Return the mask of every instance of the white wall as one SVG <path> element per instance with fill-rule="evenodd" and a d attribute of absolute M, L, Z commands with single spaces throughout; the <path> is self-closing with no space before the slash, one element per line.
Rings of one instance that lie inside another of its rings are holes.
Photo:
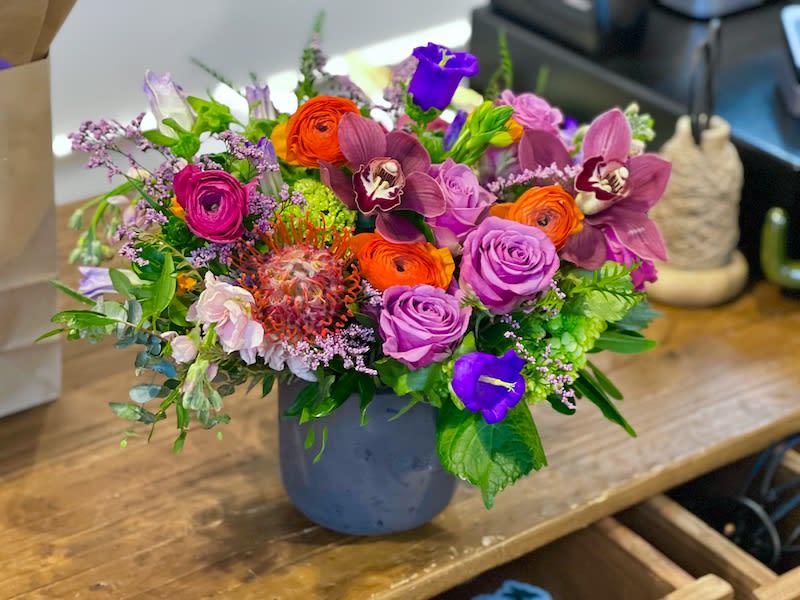
<path fill-rule="evenodd" d="M 157 72 L 168 71 L 189 92 L 200 96 L 216 82 L 189 61 L 194 56 L 214 68 L 240 86 L 248 82 L 250 71 L 264 77 L 296 67 L 317 13 L 326 10 L 322 44 L 327 54 L 334 55 L 455 21 L 469 22 L 471 10 L 489 0 L 293 0 L 287 1 L 261 0 L 79 0 L 51 47 L 52 71 L 53 129 L 54 137 L 75 130 L 82 120 L 106 117 L 129 119 L 147 108 L 141 89 L 143 75 L 147 67 Z M 73 155 L 56 161 L 56 202 L 64 203 L 105 191 L 107 183 L 101 173 L 86 174 L 78 172 L 83 159 Z M 407 50 L 420 43 L 439 40 L 414 40 L 412 36 Z"/>

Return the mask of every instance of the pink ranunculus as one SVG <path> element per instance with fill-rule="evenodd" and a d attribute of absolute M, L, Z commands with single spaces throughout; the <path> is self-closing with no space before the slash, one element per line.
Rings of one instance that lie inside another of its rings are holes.
<path fill-rule="evenodd" d="M 225 171 L 217 170 L 204 171 L 191 163 L 175 175 L 173 183 L 177 202 L 184 209 L 187 226 L 196 235 L 212 242 L 227 243 L 239 240 L 244 233 L 243 219 L 248 213 L 248 198 L 253 182 L 244 186 L 234 177 Z"/>
<path fill-rule="evenodd" d="M 207 327 L 211 324 L 216 324 L 215 330 L 223 350 L 228 353 L 239 351 L 244 361 L 251 365 L 255 360 L 255 354 L 248 351 L 260 347 L 264 338 L 264 331 L 262 325 L 251 318 L 254 298 L 247 290 L 217 279 L 211 272 L 207 272 L 205 278 L 205 288 L 195 303 L 190 308 L 186 318 L 191 321 L 198 321 Z"/>
<path fill-rule="evenodd" d="M 560 264 L 556 249 L 552 242 L 541 229 L 501 218 L 490 216 L 468 235 L 464 243 L 459 280 L 462 289 L 472 291 L 488 309 L 497 314 L 509 313 L 519 307 L 524 301 L 533 299 L 542 291 L 548 288 Z"/>
<path fill-rule="evenodd" d="M 491 193 L 480 186 L 477 176 L 467 165 L 457 163 L 449 157 L 443 164 L 431 166 L 429 173 L 442 189 L 447 204 L 444 214 L 427 219 L 436 237 L 437 245 L 453 250 L 480 221 L 487 214 L 489 206 L 496 201 L 496 197 Z"/>
<path fill-rule="evenodd" d="M 523 93 L 516 96 L 511 90 L 505 90 L 500 94 L 499 104 L 512 106 L 514 110 L 512 117 L 523 127 L 529 129 L 545 131 L 559 135 L 559 126 L 563 120 L 563 116 L 560 110 L 549 105 L 547 101 L 531 93 Z"/>
<path fill-rule="evenodd" d="M 383 340 L 383 352 L 412 369 L 418 369 L 447 358 L 460 342 L 467 330 L 471 313 L 471 306 L 461 307 L 458 299 L 441 289 L 429 285 L 393 286 L 383 292 L 384 305 L 379 320 L 380 335 Z"/>

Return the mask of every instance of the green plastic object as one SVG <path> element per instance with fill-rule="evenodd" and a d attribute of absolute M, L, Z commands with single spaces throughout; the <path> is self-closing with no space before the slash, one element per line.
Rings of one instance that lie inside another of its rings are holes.
<path fill-rule="evenodd" d="M 766 279 L 786 289 L 800 290 L 800 260 L 787 257 L 788 215 L 784 208 L 774 207 L 767 212 L 762 229 L 760 251 L 760 260 L 762 269 Z"/>

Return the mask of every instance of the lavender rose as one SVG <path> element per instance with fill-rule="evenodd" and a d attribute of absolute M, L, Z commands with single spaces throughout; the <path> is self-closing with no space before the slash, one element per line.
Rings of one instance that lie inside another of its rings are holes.
<path fill-rule="evenodd" d="M 466 332 L 471 314 L 471 307 L 461 307 L 458 299 L 441 289 L 428 285 L 417 286 L 393 286 L 384 291 L 383 298 L 384 306 L 379 319 L 379 328 L 383 343 L 383 353 L 414 369 L 421 368 L 447 358 L 460 342 Z"/>
<path fill-rule="evenodd" d="M 466 236 L 486 214 L 488 207 L 497 200 L 494 195 L 481 187 L 475 174 L 468 166 L 454 162 L 450 157 L 443 164 L 431 166 L 429 173 L 436 181 L 443 191 L 446 203 L 446 210 L 442 215 L 427 219 L 436 237 L 437 245 L 450 248 L 462 243 Z"/>
<path fill-rule="evenodd" d="M 510 90 L 505 90 L 500 94 L 499 104 L 512 106 L 514 110 L 512 118 L 524 128 L 547 131 L 559 135 L 559 126 L 563 120 L 563 116 L 560 110 L 551 106 L 543 99 L 531 93 L 524 93 L 515 96 Z"/>
<path fill-rule="evenodd" d="M 187 226 L 195 235 L 210 241 L 222 243 L 237 241 L 244 234 L 243 219 L 248 213 L 248 197 L 252 184 L 243 185 L 229 173 L 219 170 L 202 171 L 199 167 L 189 164 L 175 175 L 173 183 L 177 202 L 184 209 Z"/>
<path fill-rule="evenodd" d="M 540 292 L 548 287 L 560 264 L 554 245 L 544 232 L 537 228 L 496 217 L 489 217 L 468 235 L 464 243 L 459 283 L 462 288 L 471 289 L 485 306 L 495 313 L 504 314 L 516 309 L 522 302 L 532 299 Z"/>

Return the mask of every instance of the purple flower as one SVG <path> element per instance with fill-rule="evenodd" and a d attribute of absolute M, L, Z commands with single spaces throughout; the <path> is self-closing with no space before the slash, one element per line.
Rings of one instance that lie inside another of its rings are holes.
<path fill-rule="evenodd" d="M 611 260 L 629 267 L 638 261 L 641 264 L 631 273 L 631 277 L 636 291 L 643 291 L 645 282 L 655 282 L 657 279 L 657 272 L 653 261 L 648 260 L 644 260 L 634 254 L 619 242 L 619 240 L 613 230 L 609 229 L 603 231 L 606 237 L 607 247 L 607 260 Z"/>
<path fill-rule="evenodd" d="M 445 151 L 449 151 L 453 146 L 457 140 L 466 122 L 468 114 L 463 110 L 459 110 L 453 120 L 448 126 L 444 133 L 443 140 L 443 147 Z"/>
<path fill-rule="evenodd" d="M 245 232 L 243 220 L 248 214 L 248 197 L 254 182 L 244 185 L 227 172 L 219 170 L 203 171 L 195 165 L 189 164 L 175 175 L 173 182 L 177 202 L 185 211 L 186 224 L 195 235 L 210 241 L 222 243 L 238 241 Z"/>
<path fill-rule="evenodd" d="M 487 213 L 489 206 L 497 200 L 495 196 L 480 186 L 477 177 L 469 167 L 463 164 L 456 163 L 449 157 L 443 164 L 432 166 L 429 172 L 443 190 L 446 204 L 445 212 L 441 215 L 428 219 L 435 235 L 438 246 L 453 248 L 462 242 L 467 235 Z"/>
<path fill-rule="evenodd" d="M 417 68 L 409 84 L 408 92 L 412 97 L 414 104 L 424 111 L 434 108 L 442 110 L 448 106 L 459 83 L 463 77 L 469 77 L 478 73 L 478 66 L 477 59 L 474 55 L 464 52 L 452 52 L 448 48 L 429 42 L 428 45 L 415 48 L 412 54 L 418 61 Z"/>
<path fill-rule="evenodd" d="M 517 96 L 510 90 L 504 90 L 500 96 L 498 104 L 511 106 L 514 110 L 513 115 L 514 120 L 524 128 L 545 131 L 559 136 L 559 126 L 563 120 L 563 116 L 560 110 L 550 106 L 548 102 L 532 93 L 523 93 Z"/>
<path fill-rule="evenodd" d="M 82 276 L 78 287 L 78 291 L 85 296 L 93 299 L 99 296 L 110 293 L 115 293 L 115 289 L 111 280 L 108 268 L 85 266 L 79 266 L 78 269 Z"/>
<path fill-rule="evenodd" d="M 534 298 L 541 291 L 548 288 L 560 264 L 554 245 L 543 231 L 535 227 L 492 216 L 487 218 L 475 229 L 467 235 L 464 243 L 459 282 L 461 287 L 471 289 L 488 309 L 499 314 L 511 312 L 523 302 Z"/>
<path fill-rule="evenodd" d="M 12 64 L 1 57 L 0 58 L 0 70 L 2 70 L 10 68 L 13 66 Z"/>
<path fill-rule="evenodd" d="M 169 73 L 159 76 L 147 69 L 145 76 L 143 89 L 158 124 L 159 129 L 163 134 L 174 135 L 173 130 L 162 123 L 165 118 L 170 118 L 176 121 L 179 126 L 188 131 L 192 128 L 195 117 L 180 86 L 173 81 Z"/>
<path fill-rule="evenodd" d="M 445 201 L 441 188 L 428 173 L 431 158 L 418 140 L 409 134 L 398 131 L 386 133 L 377 122 L 351 113 L 342 115 L 338 130 L 339 145 L 352 173 L 350 177 L 326 161 L 319 161 L 321 179 L 345 205 L 368 216 L 375 216 L 376 229 L 385 238 L 394 242 L 425 241 L 424 235 L 411 221 L 395 211 L 412 211 L 429 218 L 441 215 L 445 210 Z"/>
<path fill-rule="evenodd" d="M 471 314 L 471 307 L 461 307 L 458 299 L 442 290 L 429 285 L 413 286 L 393 286 L 384 291 L 383 296 L 384 305 L 379 320 L 379 329 L 383 344 L 383 352 L 412 369 L 418 369 L 447 358 L 460 342 L 466 332 Z"/>
<path fill-rule="evenodd" d="M 265 84 L 263 87 L 258 85 L 246 86 L 245 91 L 246 98 L 249 105 L 250 117 L 253 119 L 272 120 L 276 118 L 276 113 L 273 104 L 271 103 L 269 86 Z"/>
<path fill-rule="evenodd" d="M 521 358 L 512 350 L 508 350 L 502 357 L 480 352 L 472 352 L 461 357 L 455 361 L 452 383 L 452 389 L 468 410 L 481 413 L 487 423 L 493 424 L 502 420 L 510 409 L 519 402 L 525 391 L 525 380 L 521 372 L 526 360 Z"/>

